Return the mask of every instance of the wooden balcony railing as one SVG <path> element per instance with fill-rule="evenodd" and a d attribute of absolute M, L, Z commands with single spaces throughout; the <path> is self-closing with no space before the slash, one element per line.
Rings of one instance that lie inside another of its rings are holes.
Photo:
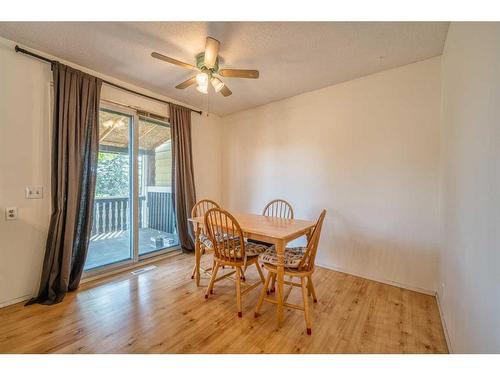
<path fill-rule="evenodd" d="M 159 230 L 168 233 L 174 233 L 175 229 L 175 218 L 173 210 L 172 195 L 170 192 L 148 192 L 146 196 L 140 196 L 138 202 L 138 222 L 139 228 L 150 228 Z M 127 230 L 130 226 L 129 207 L 129 197 L 107 197 L 105 198 L 95 198 L 94 202 L 94 206 L 92 230 L 92 235 L 97 235 L 111 232 Z"/>

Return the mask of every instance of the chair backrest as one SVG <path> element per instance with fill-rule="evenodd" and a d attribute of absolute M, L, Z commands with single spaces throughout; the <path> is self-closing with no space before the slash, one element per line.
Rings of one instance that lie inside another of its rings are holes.
<path fill-rule="evenodd" d="M 305 270 L 309 271 L 313 269 L 316 255 L 320 238 L 323 222 L 327 211 L 324 209 L 321 213 L 311 235 L 310 235 L 306 249 L 306 251 L 299 265 L 299 270 Z"/>
<path fill-rule="evenodd" d="M 220 205 L 214 201 L 208 199 L 204 199 L 199 201 L 193 206 L 193 207 L 191 211 L 191 217 L 199 217 L 204 216 L 207 211 L 212 208 L 220 208 Z"/>
<path fill-rule="evenodd" d="M 214 252 L 215 257 L 226 261 L 233 262 L 242 261 L 245 257 L 245 247 L 243 233 L 239 224 L 235 218 L 228 212 L 220 208 L 212 208 L 205 213 L 205 226 L 209 237 L 213 244 Z"/>
<path fill-rule="evenodd" d="M 200 217 L 204 216 L 207 211 L 212 208 L 219 208 L 220 206 L 219 204 L 214 201 L 208 199 L 205 199 L 198 201 L 193 207 L 191 211 L 191 217 Z M 206 235 L 206 233 L 205 228 L 202 228 L 200 231 Z"/>
<path fill-rule="evenodd" d="M 290 219 L 294 219 L 294 213 L 291 204 L 286 201 L 282 199 L 275 199 L 270 202 L 264 207 L 263 214 L 265 216 L 277 217 Z"/>

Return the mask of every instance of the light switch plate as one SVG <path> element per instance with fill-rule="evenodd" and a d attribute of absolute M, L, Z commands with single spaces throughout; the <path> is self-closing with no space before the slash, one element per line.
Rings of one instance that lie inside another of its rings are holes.
<path fill-rule="evenodd" d="M 43 187 L 41 186 L 27 186 L 25 190 L 25 195 L 26 199 L 42 199 L 43 197 Z"/>
<path fill-rule="evenodd" d="M 12 220 L 17 220 L 18 216 L 18 211 L 17 207 L 7 207 L 5 210 L 5 219 L 9 221 Z"/>

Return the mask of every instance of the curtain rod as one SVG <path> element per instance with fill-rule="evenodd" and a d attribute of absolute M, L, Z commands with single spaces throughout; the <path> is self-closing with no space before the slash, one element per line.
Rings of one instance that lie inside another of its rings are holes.
<path fill-rule="evenodd" d="M 131 93 L 137 95 L 151 99 L 160 102 L 167 104 L 171 104 L 172 103 L 167 101 L 145 94 L 136 91 L 114 83 L 103 79 L 101 79 L 103 83 Z M 18 53 L 22 53 L 34 57 L 38 59 L 52 64 L 59 62 L 56 60 L 52 60 L 43 56 L 37 54 L 22 48 L 16 45 L 14 50 Z M 184 107 L 194 112 L 202 116 L 202 111 L 195 110 L 187 107 Z"/>

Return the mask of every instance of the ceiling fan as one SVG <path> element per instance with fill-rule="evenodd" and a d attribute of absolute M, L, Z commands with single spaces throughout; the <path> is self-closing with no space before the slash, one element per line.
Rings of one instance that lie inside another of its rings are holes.
<path fill-rule="evenodd" d="M 208 83 L 211 83 L 216 92 L 220 92 L 225 98 L 233 93 L 227 86 L 217 75 L 224 77 L 239 78 L 248 78 L 255 79 L 259 78 L 259 70 L 227 69 L 219 69 L 219 59 L 218 54 L 220 46 L 220 42 L 212 37 L 206 37 L 205 51 L 196 55 L 196 66 L 172 58 L 156 52 L 152 52 L 151 56 L 169 63 L 191 70 L 198 71 L 196 75 L 175 86 L 178 89 L 184 89 L 196 83 L 198 85 L 197 90 L 205 94 L 208 94 Z"/>

